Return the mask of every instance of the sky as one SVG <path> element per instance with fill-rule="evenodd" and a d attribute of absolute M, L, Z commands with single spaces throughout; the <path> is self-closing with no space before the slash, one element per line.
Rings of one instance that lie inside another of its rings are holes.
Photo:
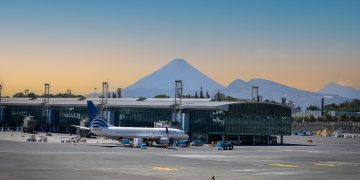
<path fill-rule="evenodd" d="M 249 80 L 255 78 L 262 78 L 309 91 L 317 91 L 330 82 L 336 82 L 360 88 L 360 0 L 295 0 L 291 1 L 285 0 L 177 0 L 51 0 L 0 0 L 0 76 L 4 86 L 3 95 L 11 96 L 17 92 L 22 92 L 26 89 L 42 95 L 45 81 L 51 84 L 51 93 L 63 93 L 70 88 L 74 94 L 84 94 L 92 92 L 96 86 L 99 90 L 103 81 L 109 81 L 111 91 L 119 87 L 126 87 L 176 58 L 182 58 L 213 79 L 226 86 L 236 79 Z"/>

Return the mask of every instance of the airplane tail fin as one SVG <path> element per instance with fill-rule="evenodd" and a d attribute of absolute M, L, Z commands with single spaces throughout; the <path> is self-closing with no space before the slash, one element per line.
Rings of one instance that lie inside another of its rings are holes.
<path fill-rule="evenodd" d="M 106 123 L 105 119 L 104 118 L 97 110 L 95 106 L 92 101 L 87 101 L 87 107 L 89 119 L 91 129 L 92 128 L 105 127 L 109 127 L 110 125 Z"/>

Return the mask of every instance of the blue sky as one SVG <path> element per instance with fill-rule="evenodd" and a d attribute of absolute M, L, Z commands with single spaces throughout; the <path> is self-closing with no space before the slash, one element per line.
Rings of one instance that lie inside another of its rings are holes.
<path fill-rule="evenodd" d="M 85 64 L 95 69 L 104 63 L 122 66 L 126 69 L 147 63 L 147 68 L 141 67 L 137 73 L 124 70 L 124 74 L 119 73 L 114 69 L 99 71 L 98 79 L 94 82 L 85 82 L 93 85 L 104 79 L 113 80 L 115 85 L 125 87 L 141 77 L 155 70 L 175 58 L 184 58 L 214 79 L 225 85 L 237 78 L 247 80 L 253 78 L 264 78 L 300 88 L 310 90 L 319 89 L 328 82 L 341 81 L 356 87 L 360 87 L 359 73 L 354 73 L 360 66 L 359 58 L 360 52 L 360 1 L 310 0 L 293 1 L 277 0 L 256 0 L 250 1 L 230 0 L 218 1 L 186 0 L 178 1 L 170 0 L 114 1 L 110 0 L 98 1 L 85 0 L 81 1 L 61 0 L 44 1 L 36 0 L 0 0 L 0 49 L 3 49 L 0 61 L 3 65 L 0 70 L 6 81 L 21 84 L 21 78 L 14 75 L 19 65 L 29 61 L 35 67 L 52 68 L 55 62 L 75 63 L 74 69 L 69 69 L 69 73 L 81 79 L 79 68 Z M 47 81 L 59 82 L 58 86 L 65 89 L 66 81 L 61 79 L 56 71 L 44 72 L 31 78 Z M 24 88 L 14 83 L 12 91 Z M 295 72 L 306 72 L 300 76 L 291 73 Z M 87 90 L 76 86 L 81 93 Z M 115 75 L 123 78 L 113 79 Z M 281 73 L 285 66 L 288 70 Z M 226 70 L 219 69 L 220 64 Z M 47 78 L 38 79 L 46 75 Z"/>

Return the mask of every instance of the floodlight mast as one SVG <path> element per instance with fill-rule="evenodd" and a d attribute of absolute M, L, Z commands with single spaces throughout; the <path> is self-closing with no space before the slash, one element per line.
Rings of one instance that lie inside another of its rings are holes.
<path fill-rule="evenodd" d="M 108 97 L 108 93 L 109 83 L 107 82 L 103 82 L 102 85 L 102 91 L 101 104 L 102 106 L 101 110 L 102 108 L 102 114 L 104 111 L 105 108 L 105 114 L 104 116 L 106 120 L 108 120 L 107 115 L 107 109 Z M 105 102 L 104 100 L 105 97 Z"/>
<path fill-rule="evenodd" d="M 182 80 L 175 80 L 175 94 L 174 98 L 175 100 L 173 106 L 173 117 L 172 122 L 178 127 L 179 124 L 181 124 L 181 108 L 183 93 L 183 84 Z"/>
<path fill-rule="evenodd" d="M 0 103 L 1 101 L 2 95 L 2 91 L 3 87 L 1 83 L 0 86 Z"/>
<path fill-rule="evenodd" d="M 259 102 L 259 94 L 258 96 L 259 87 L 257 86 L 253 86 L 252 89 L 252 101 Z"/>

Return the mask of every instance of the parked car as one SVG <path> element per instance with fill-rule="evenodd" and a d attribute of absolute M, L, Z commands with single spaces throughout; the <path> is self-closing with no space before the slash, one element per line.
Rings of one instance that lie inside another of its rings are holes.
<path fill-rule="evenodd" d="M 63 143 L 70 143 L 70 137 L 61 137 L 60 142 Z"/>
<path fill-rule="evenodd" d="M 132 146 L 132 142 L 130 140 L 126 139 L 123 139 L 119 141 L 121 146 L 126 147 L 131 147 Z"/>
<path fill-rule="evenodd" d="M 199 140 L 195 140 L 191 142 L 190 145 L 193 146 L 200 146 L 204 145 L 204 142 L 203 142 Z"/>
<path fill-rule="evenodd" d="M 31 142 L 36 142 L 36 136 L 34 134 L 30 134 L 30 135 L 26 137 L 26 141 Z"/>
<path fill-rule="evenodd" d="M 47 137 L 43 136 L 39 136 L 38 141 L 39 142 L 47 142 Z"/>
<path fill-rule="evenodd" d="M 144 143 L 142 144 L 141 144 L 140 148 L 143 149 L 147 149 L 147 147 L 145 143 Z"/>
<path fill-rule="evenodd" d="M 223 141 L 219 141 L 216 146 L 218 150 L 233 150 L 233 145 L 229 142 Z"/>
<path fill-rule="evenodd" d="M 189 147 L 191 142 L 190 140 L 179 140 L 181 141 L 177 141 L 176 144 L 175 142 L 176 146 L 183 147 Z"/>
<path fill-rule="evenodd" d="M 276 136 L 272 136 L 271 135 L 269 144 L 273 144 L 271 145 L 277 144 L 277 137 Z"/>
<path fill-rule="evenodd" d="M 308 131 L 301 130 L 299 131 L 295 131 L 291 134 L 293 135 L 304 136 L 311 136 L 312 134 L 312 133 Z"/>

